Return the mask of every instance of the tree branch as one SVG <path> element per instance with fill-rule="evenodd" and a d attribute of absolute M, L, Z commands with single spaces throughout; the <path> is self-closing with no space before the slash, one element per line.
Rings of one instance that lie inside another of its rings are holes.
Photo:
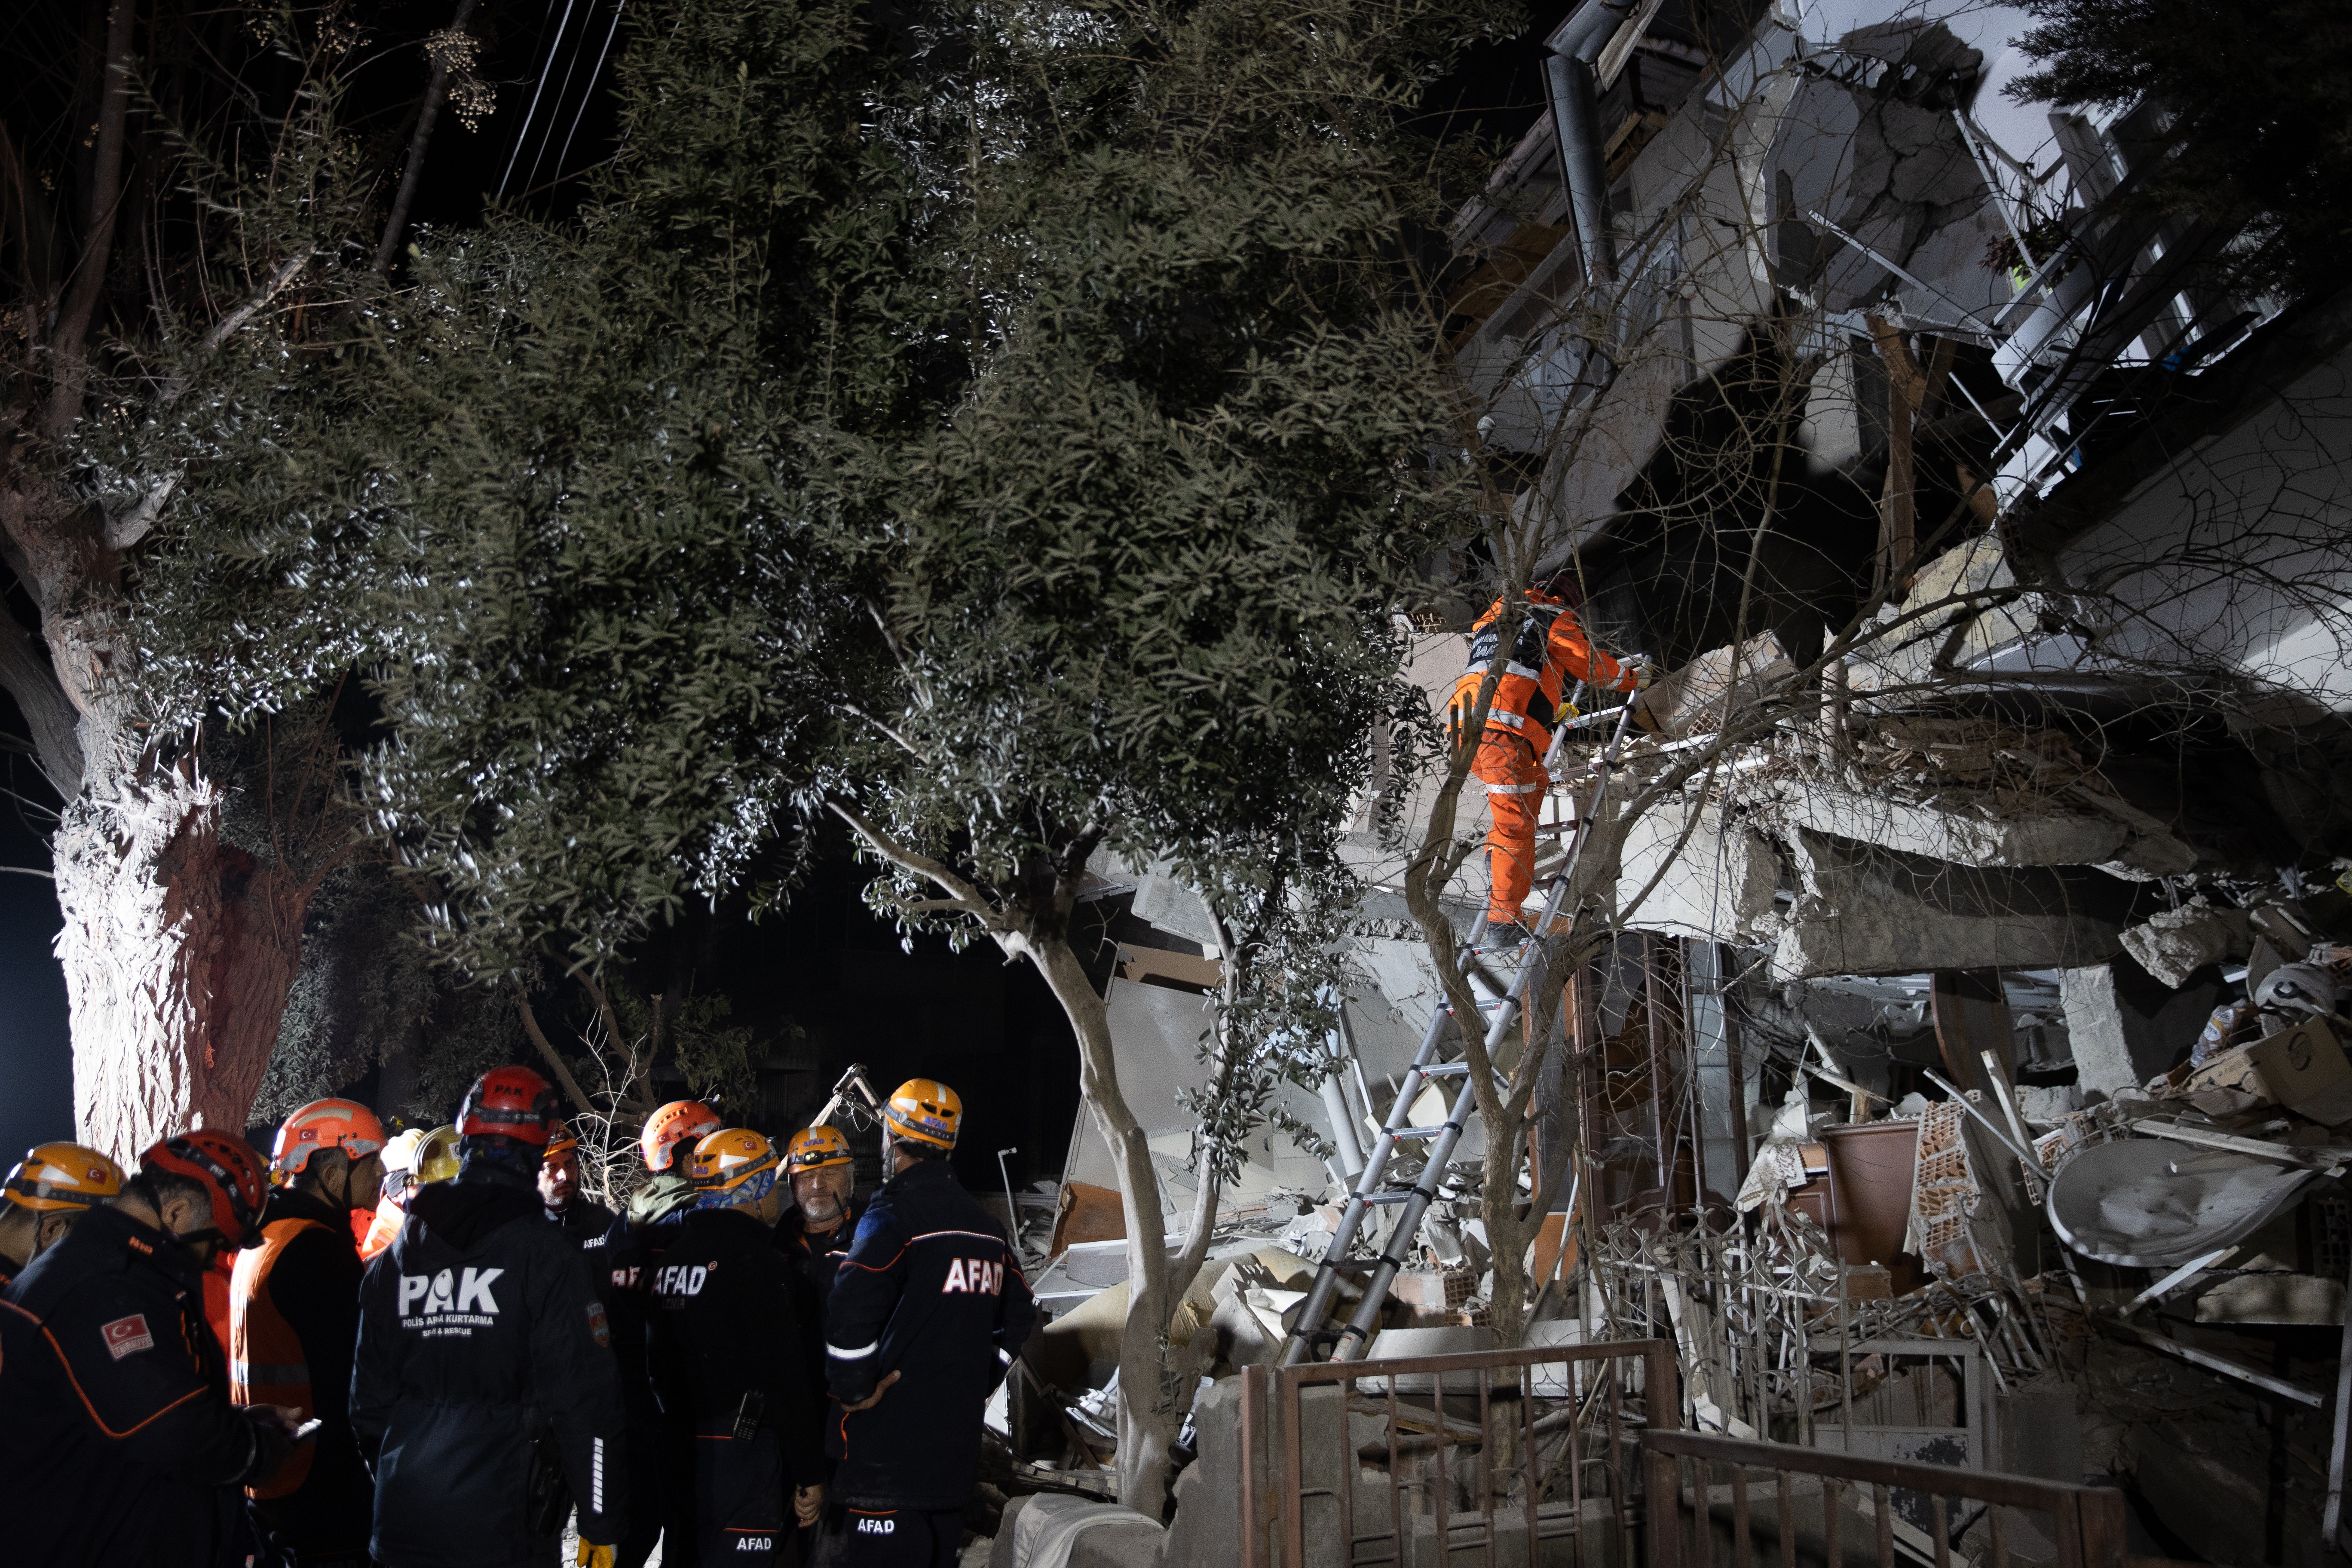
<path fill-rule="evenodd" d="M 45 646 L 11 618 L 0 625 L 0 688 L 5 688 L 25 716 L 35 749 L 35 758 L 45 778 L 62 799 L 71 800 L 79 794 L 87 766 L 79 732 L 79 714 L 67 692 Z"/>
<path fill-rule="evenodd" d="M 90 207 L 82 247 L 51 344 L 52 389 L 47 427 L 53 436 L 64 436 L 79 416 L 88 373 L 82 353 L 103 290 L 118 215 L 127 190 L 121 176 L 128 110 L 131 91 L 131 45 L 136 15 L 135 0 L 111 0 L 107 28 L 105 62 L 92 174 Z"/>
<path fill-rule="evenodd" d="M 904 847 L 853 807 L 836 800 L 827 800 L 827 806 L 888 861 L 930 881 L 947 892 L 963 912 L 974 913 L 994 931 L 1003 928 L 1005 918 L 978 889 L 937 860 Z"/>
<path fill-rule="evenodd" d="M 194 360 L 176 368 L 159 389 L 157 408 L 168 408 L 184 391 L 195 363 L 208 358 L 301 273 L 310 258 L 307 251 L 286 258 L 265 280 L 258 290 L 216 321 L 201 341 Z M 176 469 L 159 479 L 130 512 L 105 521 L 104 534 L 108 547 L 119 552 L 133 547 L 151 531 L 184 476 Z"/>
<path fill-rule="evenodd" d="M 410 142 L 402 175 L 374 259 L 373 271 L 380 277 L 386 276 L 406 226 L 432 134 L 446 91 L 449 73 L 445 60 L 436 58 L 415 129 Z M 448 31 L 460 32 L 467 26 L 478 0 L 460 0 Z"/>
<path fill-rule="evenodd" d="M 509 983 L 525 1031 L 555 1075 L 559 1082 L 583 1116 L 594 1117 L 598 1114 L 543 1033 L 520 979 L 509 976 Z"/>

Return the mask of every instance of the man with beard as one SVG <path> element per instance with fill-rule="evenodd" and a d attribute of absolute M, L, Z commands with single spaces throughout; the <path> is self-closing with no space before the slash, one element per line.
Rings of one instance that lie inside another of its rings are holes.
<path fill-rule="evenodd" d="M 580 1140 L 564 1123 L 557 1123 L 537 1179 L 546 1218 L 560 1226 L 575 1244 L 584 1248 L 602 1248 L 615 1217 L 609 1208 L 581 1194 Z M 601 1258 L 591 1258 L 592 1274 L 602 1271 Z"/>
<path fill-rule="evenodd" d="M 822 1391 L 825 1384 L 824 1311 L 841 1262 L 848 1256 L 859 1212 L 854 1202 L 854 1163 L 847 1139 L 837 1128 L 820 1124 L 796 1132 L 789 1142 L 785 1163 L 793 1206 L 785 1213 L 774 1230 L 774 1244 L 792 1268 L 793 1312 L 802 1337 L 811 1388 Z M 801 1524 L 801 1562 L 812 1560 L 817 1540 L 817 1525 Z M 833 1466 L 828 1458 L 824 1467 L 829 1482 Z"/>

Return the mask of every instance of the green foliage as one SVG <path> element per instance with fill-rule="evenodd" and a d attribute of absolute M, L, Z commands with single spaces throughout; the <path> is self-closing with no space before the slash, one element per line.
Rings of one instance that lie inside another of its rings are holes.
<path fill-rule="evenodd" d="M 2147 97 L 2169 121 L 2141 156 L 2158 163 L 2129 200 L 2161 210 L 2245 226 L 2249 232 L 2223 264 L 2241 287 L 2331 291 L 2341 284 L 2340 258 L 2352 240 L 2352 13 L 2329 0 L 2028 0 L 2038 22 L 2018 43 L 2042 68 L 2017 79 L 2007 90 L 2021 101 L 2126 106 Z"/>
<path fill-rule="evenodd" d="M 417 243 L 411 288 L 386 300 L 350 293 L 330 340 L 262 344 L 142 438 L 140 462 L 187 464 L 189 486 L 143 578 L 143 651 L 187 715 L 214 701 L 253 714 L 356 667 L 383 704 L 391 738 L 363 763 L 361 794 L 378 827 L 434 885 L 444 951 L 482 976 L 604 958 L 686 900 L 742 887 L 836 805 L 976 882 L 997 911 L 1054 937 L 1060 896 L 1097 845 L 1172 864 L 1233 925 L 1237 978 L 1221 1018 L 1210 1157 L 1224 1162 L 1279 1078 L 1313 1075 L 1354 883 L 1337 853 L 1381 719 L 1413 713 L 1396 619 L 1417 560 L 1468 516 L 1463 470 L 1431 458 L 1463 434 L 1413 247 L 1447 203 L 1410 122 L 1419 88 L 1503 10 L 1400 0 L 958 4 L 898 37 L 834 0 L 670 0 L 636 16 L 623 68 L 625 146 L 581 225 L 498 224 Z M 873 895 L 909 922 L 978 930 L 901 878 Z M 716 1018 L 691 1069 L 727 1079 L 727 1031 Z"/>

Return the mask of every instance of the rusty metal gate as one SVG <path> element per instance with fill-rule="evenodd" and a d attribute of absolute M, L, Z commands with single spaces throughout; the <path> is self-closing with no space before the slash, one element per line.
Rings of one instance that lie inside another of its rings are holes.
<path fill-rule="evenodd" d="M 1242 1400 L 1244 1561 L 1246 1568 L 1349 1568 L 1445 1563 L 1463 1551 L 1483 1549 L 1486 1563 L 1570 1561 L 1581 1568 L 1631 1568 L 1641 1518 L 1641 1432 L 1653 1417 L 1678 1426 L 1682 1398 L 1673 1344 L 1662 1339 L 1362 1362 L 1246 1368 Z M 1385 1485 L 1368 1488 L 1358 1478 L 1361 1466 L 1386 1472 Z M 1358 1436 L 1366 1420 L 1378 1422 L 1376 1432 Z M 1472 1449 L 1476 1458 L 1448 1458 Z"/>

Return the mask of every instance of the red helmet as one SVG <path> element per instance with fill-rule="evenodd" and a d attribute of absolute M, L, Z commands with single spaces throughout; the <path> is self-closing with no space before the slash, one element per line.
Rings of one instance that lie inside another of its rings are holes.
<path fill-rule="evenodd" d="M 261 1214 L 269 1188 L 264 1163 L 242 1140 L 215 1131 L 198 1130 L 170 1139 L 149 1149 L 141 1158 L 142 1173 L 160 1171 L 194 1181 L 206 1190 L 212 1207 L 214 1226 L 228 1247 L 240 1248 L 257 1239 Z"/>
<path fill-rule="evenodd" d="M 497 1135 L 543 1150 L 549 1142 L 558 1106 L 555 1091 L 542 1076 L 520 1065 L 492 1068 L 475 1082 L 461 1106 L 457 1125 L 460 1139 Z"/>
<path fill-rule="evenodd" d="M 640 1146 L 643 1161 L 648 1170 L 658 1173 L 671 1168 L 679 1143 L 688 1144 L 723 1128 L 724 1124 L 711 1108 L 694 1100 L 676 1100 L 662 1105 L 650 1115 L 642 1132 Z"/>

